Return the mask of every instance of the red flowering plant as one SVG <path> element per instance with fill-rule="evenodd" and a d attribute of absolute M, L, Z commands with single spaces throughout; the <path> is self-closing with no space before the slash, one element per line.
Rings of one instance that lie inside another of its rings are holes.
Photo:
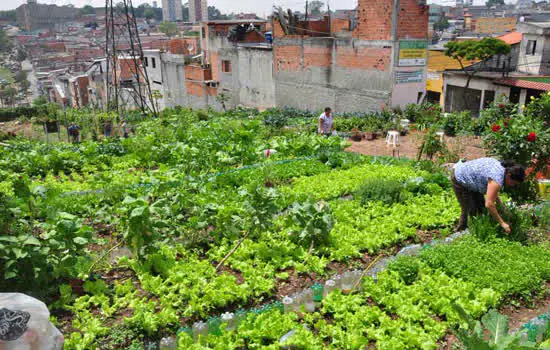
<path fill-rule="evenodd" d="M 487 130 L 485 134 L 485 143 L 489 151 L 489 154 L 503 160 L 510 160 L 526 166 L 532 166 L 535 160 L 542 160 L 542 164 L 546 164 L 550 159 L 550 133 L 544 124 L 542 119 L 527 115 L 518 115 L 511 118 L 506 118 L 493 124 Z"/>
<path fill-rule="evenodd" d="M 480 117 L 474 120 L 473 130 L 476 135 L 482 135 L 488 126 L 494 133 L 500 131 L 500 129 L 495 131 L 493 128 L 498 129 L 494 126 L 498 124 L 501 128 L 505 127 L 509 124 L 509 120 L 514 118 L 517 114 L 518 106 L 509 102 L 504 97 L 497 100 L 492 106 L 481 111 Z"/>

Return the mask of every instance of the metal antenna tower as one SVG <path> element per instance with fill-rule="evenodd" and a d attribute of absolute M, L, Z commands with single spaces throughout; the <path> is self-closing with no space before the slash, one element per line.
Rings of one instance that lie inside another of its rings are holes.
<path fill-rule="evenodd" d="M 106 87 L 107 91 L 106 102 L 107 111 L 116 111 L 121 115 L 124 110 L 139 109 L 143 112 L 152 112 L 156 117 L 157 113 L 153 98 L 146 67 L 143 63 L 144 57 L 133 5 L 131 0 L 105 0 L 105 20 L 106 38 L 105 42 L 106 64 Z"/>

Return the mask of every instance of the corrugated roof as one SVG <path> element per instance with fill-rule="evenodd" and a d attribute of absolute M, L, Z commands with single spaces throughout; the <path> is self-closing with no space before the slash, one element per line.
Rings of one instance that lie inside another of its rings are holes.
<path fill-rule="evenodd" d="M 506 44 L 511 45 L 517 44 L 521 42 L 522 41 L 523 33 L 522 33 L 514 31 L 500 36 L 497 38 L 505 42 Z"/>
<path fill-rule="evenodd" d="M 532 81 L 517 79 L 502 79 L 494 82 L 495 84 L 502 85 L 517 87 L 526 89 L 530 89 L 544 91 L 550 91 L 550 83 L 547 83 Z"/>

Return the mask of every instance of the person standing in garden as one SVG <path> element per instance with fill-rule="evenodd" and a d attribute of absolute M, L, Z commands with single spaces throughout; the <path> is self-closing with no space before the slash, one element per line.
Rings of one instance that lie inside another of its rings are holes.
<path fill-rule="evenodd" d="M 129 136 L 129 128 L 128 123 L 124 120 L 126 119 L 122 119 L 121 122 L 121 130 L 124 138 L 128 138 Z"/>
<path fill-rule="evenodd" d="M 326 107 L 324 113 L 319 117 L 318 132 L 321 135 L 327 136 L 330 136 L 332 131 L 333 131 L 333 120 L 332 111 L 330 107 Z"/>
<path fill-rule="evenodd" d="M 459 225 L 459 231 L 465 230 L 468 225 L 468 217 L 478 215 L 482 213 L 484 206 L 492 216 L 507 233 L 511 232 L 510 226 L 502 218 L 497 209 L 496 204 L 503 205 L 498 193 L 505 187 L 510 187 L 522 183 L 525 179 L 526 173 L 524 168 L 513 163 L 504 163 L 492 158 L 482 158 L 467 162 L 460 162 L 455 165 L 452 174 L 451 179 L 456 196 L 461 206 L 462 210 Z"/>
<path fill-rule="evenodd" d="M 69 126 L 68 131 L 72 138 L 73 142 L 74 143 L 78 143 L 80 140 L 80 128 L 77 124 L 73 123 Z"/>

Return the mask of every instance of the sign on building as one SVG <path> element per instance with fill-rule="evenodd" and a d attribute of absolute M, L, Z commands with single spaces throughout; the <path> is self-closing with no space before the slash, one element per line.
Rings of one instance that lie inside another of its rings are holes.
<path fill-rule="evenodd" d="M 425 66 L 427 62 L 427 48 L 428 44 L 426 40 L 403 40 L 399 42 L 399 61 L 398 65 L 402 67 L 419 66 Z"/>
<path fill-rule="evenodd" d="M 396 84 L 415 83 L 419 83 L 423 81 L 423 74 L 424 74 L 423 70 L 418 70 L 416 71 L 396 71 L 395 74 L 395 78 Z"/>

